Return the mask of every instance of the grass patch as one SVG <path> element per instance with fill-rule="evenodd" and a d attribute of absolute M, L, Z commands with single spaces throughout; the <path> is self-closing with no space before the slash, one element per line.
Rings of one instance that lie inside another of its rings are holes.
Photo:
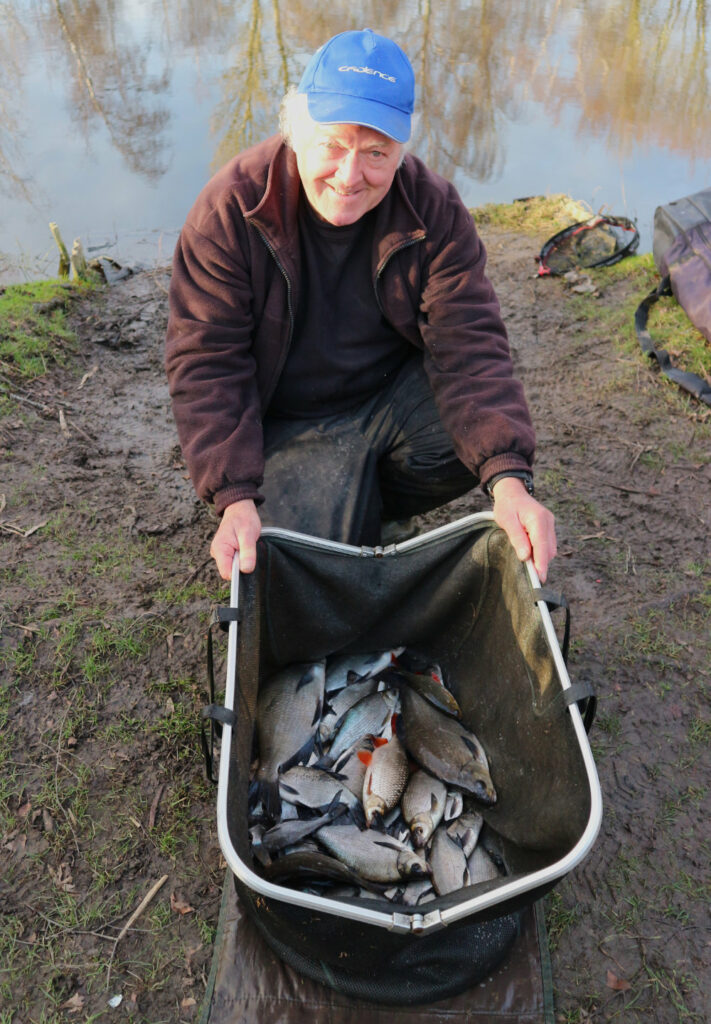
<path fill-rule="evenodd" d="M 73 332 L 67 325 L 66 316 L 68 307 L 73 298 L 90 290 L 94 286 L 84 283 L 69 284 L 61 278 L 5 287 L 0 293 L 0 370 L 7 379 L 0 382 L 0 401 L 10 395 L 7 386 L 8 377 L 10 384 L 34 379 L 46 373 L 52 363 L 64 364 L 69 354 L 75 351 L 76 340 Z"/>
<path fill-rule="evenodd" d="M 571 294 L 570 302 L 576 311 L 596 322 L 616 341 L 624 354 L 633 356 L 648 365 L 651 360 L 642 354 L 634 325 L 634 314 L 639 304 L 657 285 L 660 279 L 651 253 L 626 257 L 614 266 L 586 270 L 601 293 L 624 283 L 624 293 L 616 296 L 615 301 L 603 307 L 599 299 Z M 711 345 L 693 325 L 674 297 L 662 297 L 650 310 L 648 327 L 656 348 L 667 350 L 675 366 L 696 374 L 703 378 L 711 379 Z M 678 386 L 665 378 L 661 379 L 678 393 Z"/>
<path fill-rule="evenodd" d="M 561 939 L 568 929 L 579 920 L 579 910 L 577 905 L 570 907 L 566 905 L 559 891 L 554 890 L 545 898 L 545 918 L 547 934 L 550 950 L 554 951 L 560 945 Z"/>
<path fill-rule="evenodd" d="M 180 762 L 192 763 L 195 758 L 195 753 L 199 748 L 199 719 L 195 701 L 189 702 L 181 701 L 176 703 L 169 697 L 165 717 L 150 725 L 150 730 L 163 741 L 175 761 Z"/>
<path fill-rule="evenodd" d="M 489 203 L 472 211 L 478 226 L 489 226 L 535 236 L 543 234 L 548 237 L 576 222 L 588 219 L 593 213 L 588 207 L 564 194 L 556 194 L 549 196 L 537 196 L 516 200 L 511 203 Z"/>
<path fill-rule="evenodd" d="M 689 741 L 692 746 L 708 746 L 711 742 L 711 720 L 695 717 L 692 722 L 688 731 Z"/>
<path fill-rule="evenodd" d="M 625 636 L 623 641 L 627 660 L 634 660 L 640 655 L 657 658 L 663 663 L 668 660 L 677 661 L 683 654 L 683 648 L 671 637 L 665 633 L 663 617 L 658 611 L 651 611 L 645 615 L 636 617 L 631 621 L 631 632 Z"/>
<path fill-rule="evenodd" d="M 651 253 L 627 257 L 610 267 L 591 268 L 585 270 L 601 293 L 620 284 L 625 283 L 625 293 L 608 306 L 593 296 L 570 294 L 570 304 L 576 315 L 599 325 L 600 329 L 619 343 L 622 352 L 648 365 L 650 359 L 642 354 L 634 327 L 634 314 L 639 304 L 657 285 L 660 279 Z M 537 196 L 502 204 L 489 203 L 472 211 L 478 226 L 513 231 L 545 240 L 573 223 L 588 219 L 594 213 L 586 206 L 563 193 L 549 196 Z M 675 366 L 711 380 L 711 345 L 691 323 L 683 309 L 673 296 L 661 298 L 650 310 L 648 326 L 656 347 L 667 349 Z M 672 381 L 662 378 L 676 392 L 684 395 Z M 688 398 L 692 408 L 696 407 L 695 400 Z"/>

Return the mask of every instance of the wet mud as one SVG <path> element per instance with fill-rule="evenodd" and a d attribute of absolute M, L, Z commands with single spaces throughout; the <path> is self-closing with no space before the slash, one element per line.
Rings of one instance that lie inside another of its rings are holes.
<path fill-rule="evenodd" d="M 205 695 L 205 636 L 211 606 L 226 597 L 207 552 L 216 521 L 195 499 L 177 443 L 162 366 L 168 276 L 158 271 L 135 275 L 78 304 L 72 315 L 80 340 L 80 373 L 56 369 L 32 387 L 31 400 L 0 422 L 3 465 L 0 558 L 3 580 L 1 631 L 7 669 L 5 741 L 10 775 L 4 796 L 15 826 L 1 838 L 6 867 L 1 902 L 13 921 L 12 994 L 0 996 L 26 1020 L 89 1018 L 119 993 L 128 1020 L 194 1021 L 205 989 L 224 873 L 215 827 L 215 791 L 204 781 L 196 724 Z M 601 833 L 588 857 L 545 898 L 558 1021 L 703 1022 L 711 1017 L 708 928 L 709 708 L 711 593 L 711 446 L 708 411 L 678 395 L 638 358 L 624 354 L 604 330 L 604 316 L 589 320 L 561 280 L 535 279 L 535 240 L 488 231 L 489 269 L 501 301 L 518 373 L 524 382 L 538 433 L 537 494 L 556 513 L 559 547 L 548 584 L 566 595 L 572 609 L 571 679 L 592 681 L 600 701 L 591 739 L 603 791 L 604 817 Z M 419 520 L 424 529 L 489 506 L 476 492 Z M 166 874 L 168 880 L 131 931 L 116 942 L 120 928 L 151 886 Z M 601 289 L 600 312 L 624 298 L 625 279 Z"/>

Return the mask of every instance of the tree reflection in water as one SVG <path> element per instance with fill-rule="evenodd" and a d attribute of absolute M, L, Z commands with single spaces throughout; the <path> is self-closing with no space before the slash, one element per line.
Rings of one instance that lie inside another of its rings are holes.
<path fill-rule="evenodd" d="M 495 0 L 397 3 L 366 2 L 357 17 L 343 0 L 314 12 L 305 4 L 275 0 L 249 0 L 240 11 L 239 51 L 234 64 L 223 76 L 223 98 L 212 122 L 218 141 L 214 165 L 275 130 L 278 100 L 288 84 L 296 82 L 309 55 L 335 32 L 369 25 L 399 41 L 415 67 L 418 86 L 418 116 L 412 148 L 443 175 L 452 176 L 458 169 L 481 182 L 496 176 L 505 159 L 503 126 L 520 117 L 528 99 L 538 100 L 554 123 L 569 109 L 578 109 L 580 134 L 606 138 L 609 147 L 622 158 L 634 144 L 655 145 L 699 160 L 711 156 L 711 115 L 707 40 L 708 14 L 705 0 L 639 0 L 631 4 L 623 0 L 594 4 L 580 0 Z"/>
<path fill-rule="evenodd" d="M 0 177 L 11 192 L 26 197 L 21 128 L 32 120 L 21 112 L 25 57 L 40 48 L 47 62 L 47 77 L 65 83 L 69 117 L 87 141 L 102 126 L 132 173 L 155 183 L 163 177 L 171 159 L 167 141 L 169 122 L 180 125 L 181 109 L 173 94 L 172 71 L 177 59 L 190 55 L 197 79 L 220 77 L 220 97 L 211 115 L 215 168 L 246 146 L 276 130 L 279 99 L 289 84 L 297 82 L 310 53 L 335 32 L 368 25 L 398 40 L 410 57 L 417 75 L 419 112 L 412 148 L 435 169 L 452 178 L 459 171 L 479 181 L 491 180 L 505 164 L 506 125 L 523 117 L 529 100 L 538 102 L 553 125 L 569 111 L 577 111 L 580 136 L 602 138 L 618 157 L 626 156 L 634 144 L 660 147 L 694 160 L 711 156 L 711 114 L 707 44 L 708 12 L 705 0 L 566 0 L 390 0 L 366 0 L 357 13 L 343 0 L 316 8 L 300 0 L 153 0 L 137 8 L 135 0 L 4 0 L 0 6 Z M 192 140 L 178 135 L 186 147 Z"/>

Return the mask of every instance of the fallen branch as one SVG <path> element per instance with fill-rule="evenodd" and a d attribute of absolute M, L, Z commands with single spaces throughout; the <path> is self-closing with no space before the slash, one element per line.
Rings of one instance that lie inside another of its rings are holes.
<path fill-rule="evenodd" d="M 133 912 L 114 941 L 114 946 L 109 959 L 107 974 L 106 989 L 108 990 L 110 983 L 112 966 L 118 944 L 127 933 L 138 918 L 150 903 L 158 892 L 168 879 L 167 873 L 159 879 L 151 888 L 138 906 Z"/>
<path fill-rule="evenodd" d="M 64 417 L 64 422 L 67 434 L 71 433 L 72 430 L 80 434 L 96 448 L 96 438 L 91 435 L 74 421 L 72 421 L 70 425 Z M 60 423 L 61 425 L 61 420 L 64 415 L 60 409 Z"/>
<path fill-rule="evenodd" d="M 25 539 L 29 537 L 37 531 L 47 525 L 49 518 L 48 518 L 27 529 L 23 529 L 14 525 L 8 521 L 0 521 L 0 530 L 7 532 Z"/>
<path fill-rule="evenodd" d="M 51 411 L 49 406 L 32 400 L 16 392 L 10 390 L 0 384 L 0 390 L 4 392 L 8 397 L 16 401 L 23 402 L 41 410 L 46 413 Z"/>
<path fill-rule="evenodd" d="M 158 789 L 152 802 L 149 814 L 148 825 L 148 829 L 151 830 L 154 828 L 157 814 L 157 812 L 161 797 L 165 788 L 165 784 L 161 784 Z"/>
<path fill-rule="evenodd" d="M 89 371 L 82 376 L 80 383 L 78 386 L 78 390 L 81 390 L 86 382 L 96 373 L 99 367 L 99 364 L 95 364 L 90 371 Z"/>
<path fill-rule="evenodd" d="M 25 625 L 20 623 L 16 623 L 11 621 L 8 621 L 7 625 L 11 627 L 19 629 L 27 633 L 39 635 L 43 631 L 37 626 L 29 624 Z"/>
<path fill-rule="evenodd" d="M 121 930 L 115 941 L 118 944 L 138 918 L 144 911 L 167 880 L 169 876 L 166 874 L 159 879 L 151 888 L 136 909 L 131 915 Z"/>
<path fill-rule="evenodd" d="M 653 486 L 646 490 L 623 485 L 618 485 L 605 481 L 601 481 L 601 485 L 627 493 L 638 494 L 650 498 L 667 498 L 671 496 L 655 490 Z"/>

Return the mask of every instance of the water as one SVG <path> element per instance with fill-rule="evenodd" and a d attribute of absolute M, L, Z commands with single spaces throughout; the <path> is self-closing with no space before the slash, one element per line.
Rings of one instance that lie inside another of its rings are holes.
<path fill-rule="evenodd" d="M 275 131 L 279 98 L 319 44 L 337 31 L 368 25 L 398 40 L 410 57 L 417 75 L 419 117 L 412 148 L 434 168 L 454 180 L 468 205 L 564 191 L 585 205 L 637 220 L 643 252 L 650 249 L 654 207 L 711 184 L 711 130 L 709 16 L 705 0 L 526 0 L 393 0 L 367 1 L 356 16 L 343 0 L 333 0 L 324 11 L 290 0 L 43 0 L 0 0 L 0 281 L 7 282 L 56 273 L 58 255 L 47 224 L 56 221 L 68 246 L 78 237 L 91 255 L 102 251 L 122 262 L 151 266 L 168 260 L 188 209 L 205 181 L 233 152 Z"/>

